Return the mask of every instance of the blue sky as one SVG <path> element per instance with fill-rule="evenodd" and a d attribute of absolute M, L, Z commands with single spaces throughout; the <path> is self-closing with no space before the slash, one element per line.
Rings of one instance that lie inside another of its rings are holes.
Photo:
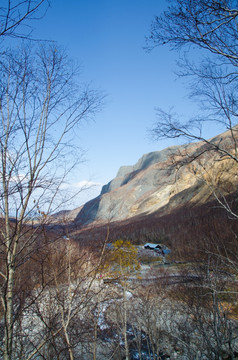
<path fill-rule="evenodd" d="M 186 115 L 195 113 L 197 108 L 186 99 L 186 90 L 182 81 L 177 79 L 175 73 L 175 65 L 178 55 L 167 48 L 157 48 L 148 54 L 143 48 L 145 44 L 145 36 L 149 35 L 150 25 L 155 15 L 160 13 L 168 3 L 164 0 L 51 0 L 51 7 L 44 18 L 35 23 L 35 34 L 43 39 L 54 40 L 66 48 L 70 56 L 82 66 L 82 80 L 90 82 L 94 88 L 102 89 L 107 95 L 106 103 L 103 110 L 96 116 L 95 121 L 84 125 L 77 134 L 79 145 L 86 150 L 86 162 L 72 173 L 72 186 L 77 186 L 88 181 L 99 185 L 81 195 L 74 206 L 79 205 L 97 194 L 101 186 L 111 180 L 116 174 L 120 166 L 134 164 L 145 153 L 162 149 L 175 143 L 164 141 L 155 144 L 148 136 L 147 129 L 151 127 L 156 118 L 155 107 L 161 107 L 168 111 L 172 106 L 179 113 Z"/>

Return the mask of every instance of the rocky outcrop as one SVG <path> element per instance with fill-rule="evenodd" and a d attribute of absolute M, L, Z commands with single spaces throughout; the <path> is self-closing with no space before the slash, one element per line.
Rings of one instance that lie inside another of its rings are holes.
<path fill-rule="evenodd" d="M 102 189 L 101 194 L 102 195 L 109 192 L 114 190 L 121 186 L 126 185 L 130 181 L 141 171 L 146 169 L 152 165 L 157 163 L 161 163 L 167 160 L 171 155 L 175 153 L 177 149 L 181 148 L 183 147 L 173 146 L 175 147 L 170 147 L 161 151 L 152 152 L 144 155 L 140 158 L 138 162 L 133 166 L 124 166 L 120 167 L 116 177 L 106 185 L 104 185 Z"/>
<path fill-rule="evenodd" d="M 176 208 L 183 206 L 193 206 L 204 203 L 213 197 L 214 193 L 219 194 L 226 194 L 230 193 L 236 189 L 238 184 L 237 173 L 237 163 L 228 157 L 223 155 L 208 144 L 202 142 L 186 145 L 173 147 L 143 155 L 135 165 L 131 166 L 121 166 L 116 177 L 102 188 L 101 194 L 96 198 L 88 202 L 80 209 L 75 218 L 75 222 L 82 224 L 88 224 L 93 222 L 102 223 L 127 219 L 135 216 L 151 214 L 157 212 L 165 214 Z M 234 145 L 229 133 L 225 133 L 212 139 L 212 142 L 232 152 Z"/>

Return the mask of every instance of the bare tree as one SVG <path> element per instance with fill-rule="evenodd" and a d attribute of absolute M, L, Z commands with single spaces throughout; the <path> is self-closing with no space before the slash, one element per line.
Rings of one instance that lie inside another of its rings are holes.
<path fill-rule="evenodd" d="M 100 107 L 103 96 L 97 92 L 77 82 L 77 69 L 69 60 L 64 52 L 54 46 L 40 46 L 36 48 L 25 47 L 14 51 L 9 50 L 1 57 L 0 68 L 1 85 L 0 94 L 0 105 L 1 127 L 0 148 L 1 155 L 0 162 L 0 207 L 3 219 L 3 225 L 1 231 L 1 254 L 4 265 L 0 274 L 2 286 L 1 298 L 4 317 L 4 359 L 11 359 L 13 355 L 14 319 L 15 309 L 14 284 L 16 276 L 24 262 L 28 260 L 40 244 L 37 241 L 40 229 L 47 219 L 47 215 L 52 209 L 53 203 L 57 201 L 57 195 L 61 189 L 61 185 L 69 171 L 78 160 L 74 156 L 77 150 L 72 151 L 70 144 L 73 134 L 73 130 L 83 121 L 93 116 Z M 29 226 L 35 222 L 35 226 Z"/>
<path fill-rule="evenodd" d="M 31 38 L 32 32 L 32 28 L 29 24 L 29 21 L 41 18 L 47 10 L 49 6 L 49 0 L 2 0 L 0 8 L 0 37 L 25 38 Z"/>
<path fill-rule="evenodd" d="M 195 154 L 195 158 L 188 158 L 185 163 L 197 160 L 207 152 L 216 154 L 216 161 L 230 159 L 237 167 L 238 161 L 238 149 L 237 145 L 238 137 L 237 117 L 238 113 L 237 92 L 238 41 L 237 28 L 237 19 L 238 13 L 237 2 L 232 0 L 201 1 L 181 0 L 176 0 L 169 5 L 166 11 L 155 18 L 152 24 L 150 35 L 147 39 L 148 45 L 147 49 L 151 50 L 157 46 L 168 45 L 172 50 L 179 51 L 180 56 L 178 76 L 187 77 L 190 90 L 190 98 L 198 102 L 202 106 L 197 116 L 187 119 L 178 115 L 175 111 L 166 111 L 160 108 L 157 109 L 157 118 L 151 132 L 153 137 L 157 140 L 165 138 L 169 139 L 182 138 L 189 142 L 201 141 L 205 144 Z M 237 218 L 224 193 L 217 188 L 213 192 L 220 205 L 233 217 Z M 225 140 L 216 138 L 208 139 L 206 135 L 207 126 L 213 126 L 215 124 L 223 131 L 227 131 Z"/>
<path fill-rule="evenodd" d="M 172 50 L 179 50 L 181 55 L 179 75 L 189 77 L 191 89 L 190 96 L 201 102 L 202 108 L 202 115 L 185 122 L 177 115 L 158 109 L 158 119 L 152 131 L 156 138 L 175 138 L 182 137 L 188 140 L 202 140 L 209 145 L 209 150 L 213 149 L 220 152 L 223 156 L 226 155 L 238 163 L 237 150 L 237 116 L 238 112 L 237 103 L 237 86 L 238 46 L 237 23 L 238 10 L 236 1 L 228 0 L 205 1 L 175 0 L 161 16 L 157 16 L 152 24 L 150 36 L 147 40 L 149 49 L 159 46 L 168 44 Z M 225 130 L 229 130 L 231 139 L 233 143 L 233 150 L 229 152 L 217 143 L 207 140 L 203 132 L 203 125 L 209 122 L 215 122 L 221 125 Z M 196 51 L 200 50 L 199 57 Z"/>
<path fill-rule="evenodd" d="M 198 151 L 193 153 L 192 157 L 187 156 L 188 152 L 185 147 L 184 157 L 180 156 L 180 165 L 197 162 L 196 177 L 200 166 L 200 174 L 204 174 L 219 206 L 226 210 L 227 214 L 234 219 L 238 218 L 236 209 L 232 208 L 227 192 L 223 190 L 225 183 L 217 185 L 214 173 L 210 171 L 214 163 L 209 166 L 208 155 L 212 154 L 215 164 L 224 164 L 216 168 L 221 172 L 230 172 L 231 177 L 237 172 L 238 156 L 238 128 L 237 124 L 238 108 L 237 76 L 238 58 L 238 41 L 237 22 L 238 12 L 237 1 L 231 0 L 200 1 L 190 0 L 176 0 L 170 2 L 166 11 L 155 18 L 152 24 L 150 35 L 147 39 L 147 49 L 151 50 L 158 46 L 167 46 L 173 51 L 177 51 L 180 57 L 178 75 L 186 79 L 190 92 L 190 99 L 199 103 L 200 109 L 197 116 L 186 119 L 171 111 L 165 111 L 161 108 L 157 109 L 157 119 L 152 130 L 152 134 L 156 140 L 164 138 L 169 139 L 182 138 L 189 142 L 202 141 L 204 146 L 198 146 Z M 194 321 L 185 321 L 177 335 L 187 349 L 193 350 L 189 343 L 199 338 L 202 345 L 199 350 L 206 352 L 209 358 L 221 358 L 224 349 L 232 359 L 234 355 L 234 337 L 233 322 L 227 320 L 223 307 L 222 298 L 224 291 L 230 303 L 236 291 L 234 284 L 230 285 L 228 278 L 232 273 L 237 274 L 237 260 L 228 250 L 232 241 L 237 245 L 237 238 L 236 234 L 227 240 L 222 233 L 216 234 L 216 230 L 210 222 L 209 229 L 212 238 L 217 238 L 213 245 L 203 234 L 199 235 L 209 242 L 210 249 L 203 248 L 205 258 L 203 264 L 206 269 L 209 258 L 218 266 L 212 270 L 211 277 L 195 290 L 201 291 L 205 306 L 200 304 L 196 307 L 197 315 L 196 319 L 190 314 Z M 209 140 L 206 135 L 207 126 L 212 126 L 216 124 L 221 131 L 228 131 L 221 137 L 216 137 Z M 195 288 L 186 288 L 187 296 L 191 299 Z M 196 303 L 200 301 L 198 292 L 193 298 Z M 232 189 L 231 193 L 234 199 L 236 190 Z M 224 269 L 224 263 L 227 274 L 222 273 Z M 225 175 L 220 181 L 226 181 Z M 195 309 L 189 304 L 190 310 Z M 192 353 L 191 358 L 196 357 Z"/>

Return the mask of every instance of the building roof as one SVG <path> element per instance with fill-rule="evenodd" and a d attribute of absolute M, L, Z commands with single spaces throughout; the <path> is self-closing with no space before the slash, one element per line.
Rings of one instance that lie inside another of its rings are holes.
<path fill-rule="evenodd" d="M 152 249 L 159 249 L 157 248 L 161 249 L 162 248 L 161 245 L 152 243 L 146 243 L 144 246 L 144 248 L 148 247 Z"/>

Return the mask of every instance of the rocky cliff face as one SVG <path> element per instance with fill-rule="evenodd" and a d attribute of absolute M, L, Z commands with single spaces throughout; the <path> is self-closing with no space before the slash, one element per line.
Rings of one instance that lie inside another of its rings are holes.
<path fill-rule="evenodd" d="M 142 156 L 134 166 L 124 166 L 120 168 L 116 177 L 102 188 L 101 194 L 96 198 L 86 203 L 83 207 L 79 209 L 78 213 L 74 211 L 74 221 L 78 223 L 87 224 L 94 222 L 102 223 L 127 219 L 139 215 L 148 215 L 157 212 L 165 214 L 176 208 L 183 206 L 194 206 L 205 202 L 220 194 L 224 195 L 231 193 L 237 189 L 238 181 L 238 175 L 236 162 L 214 150 L 207 144 L 201 142 L 182 146 L 170 147 L 164 150 L 150 153 Z M 234 151 L 234 143 L 228 132 L 212 139 L 212 142 L 233 153 Z"/>

